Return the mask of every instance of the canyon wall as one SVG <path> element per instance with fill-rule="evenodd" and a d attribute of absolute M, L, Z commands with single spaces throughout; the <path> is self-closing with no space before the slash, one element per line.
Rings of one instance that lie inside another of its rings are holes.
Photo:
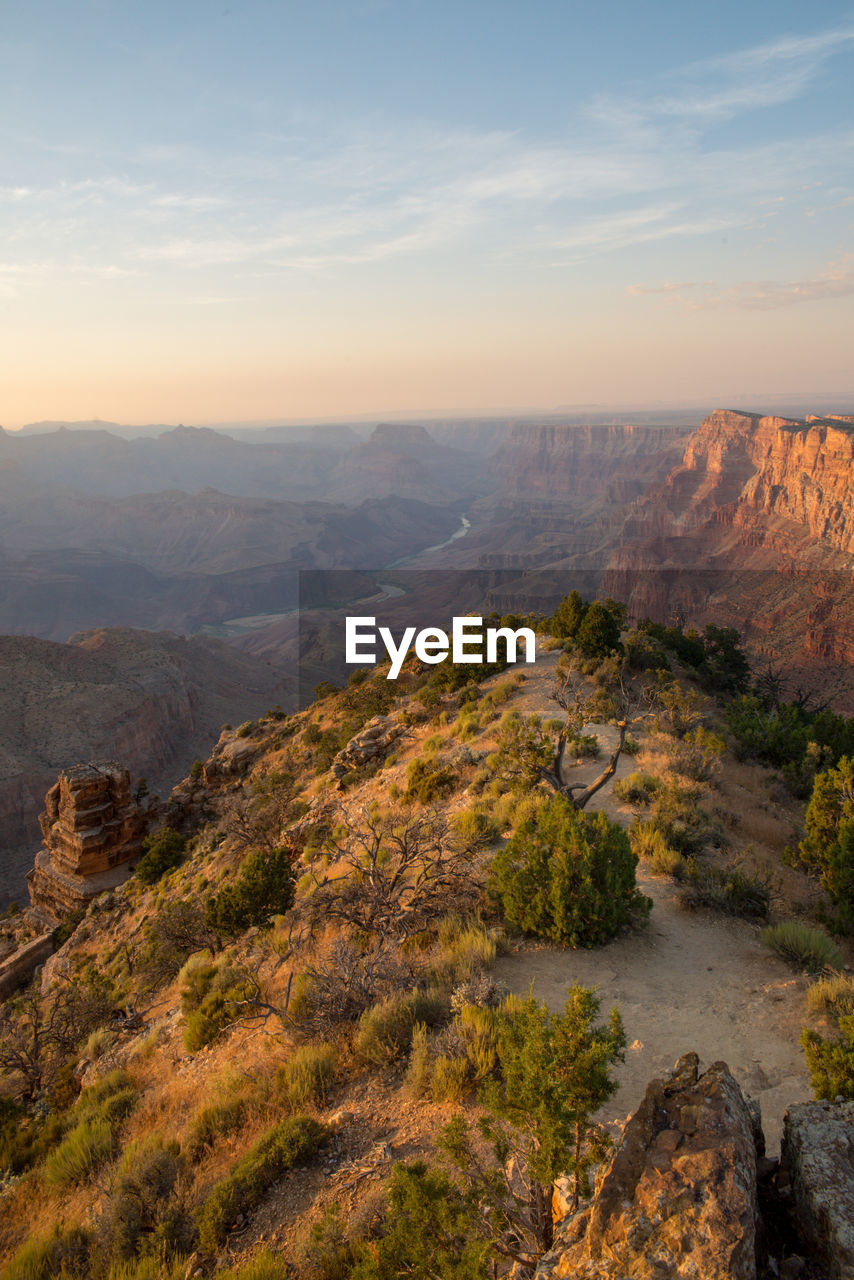
<path fill-rule="evenodd" d="M 682 429 L 631 424 L 572 426 L 520 423 L 513 428 L 508 440 L 497 451 L 490 463 L 489 472 L 503 498 L 527 503 L 545 500 L 555 500 L 562 503 L 579 499 L 585 504 L 594 499 L 624 503 L 640 495 L 648 486 L 661 478 L 679 460 L 688 437 Z"/>
<path fill-rule="evenodd" d="M 772 548 L 782 550 L 788 538 L 792 550 L 802 550 L 809 541 L 821 542 L 825 547 L 844 552 L 854 552 L 854 503 L 851 484 L 854 461 L 854 424 L 852 420 L 811 418 L 801 421 L 718 409 L 707 418 L 688 443 L 681 461 L 660 484 L 653 486 L 640 500 L 625 532 L 630 536 L 681 536 L 707 523 L 744 531 L 745 539 L 755 546 L 764 531 Z M 708 536 L 708 552 L 715 551 L 715 538 Z"/>
<path fill-rule="evenodd" d="M 773 664 L 790 672 L 794 681 L 809 686 L 817 679 L 823 693 L 836 694 L 839 709 L 854 709 L 850 672 L 854 663 L 854 419 L 845 417 L 790 419 L 718 409 L 707 418 L 689 442 L 679 465 L 635 502 L 613 540 L 603 589 L 628 602 L 633 616 L 679 617 L 694 625 L 733 625 L 743 632 L 756 665 Z"/>

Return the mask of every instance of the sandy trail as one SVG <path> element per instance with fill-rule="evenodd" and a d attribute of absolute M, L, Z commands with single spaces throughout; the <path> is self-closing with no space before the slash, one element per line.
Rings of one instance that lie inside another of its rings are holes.
<path fill-rule="evenodd" d="M 812 1023 L 805 1006 L 805 982 L 760 946 L 758 926 L 710 913 L 688 913 L 678 905 L 675 886 L 669 878 L 652 877 L 639 868 L 638 884 L 654 903 L 648 928 L 591 951 L 570 951 L 547 947 L 527 950 L 499 959 L 493 972 L 515 992 L 525 994 L 530 988 L 553 1009 L 560 1009 L 573 982 L 598 988 L 604 1015 L 615 1003 L 621 1011 L 629 1046 L 625 1063 L 616 1071 L 621 1088 L 600 1115 L 608 1123 L 622 1121 L 640 1103 L 648 1081 L 670 1067 L 681 1054 L 694 1049 L 706 1067 L 718 1059 L 727 1062 L 746 1094 L 760 1101 L 769 1154 L 777 1154 L 785 1108 L 812 1097 L 799 1038 L 801 1026 Z M 558 655 L 546 654 L 528 673 L 527 683 L 512 705 L 524 714 L 556 715 L 554 704 L 547 702 Z M 591 800 L 590 809 L 600 808 L 626 826 L 632 813 L 611 795 L 611 782 Z M 606 754 L 617 732 L 611 725 L 595 727 Z M 595 777 L 598 761 L 579 765 L 579 778 Z M 622 758 L 617 776 L 623 776 L 636 766 L 630 758 Z"/>

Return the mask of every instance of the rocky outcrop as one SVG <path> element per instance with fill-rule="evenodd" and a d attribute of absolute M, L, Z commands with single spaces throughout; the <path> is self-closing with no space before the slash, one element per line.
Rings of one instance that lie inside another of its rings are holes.
<path fill-rule="evenodd" d="M 558 1224 L 554 1248 L 540 1263 L 537 1276 L 565 1280 L 722 1280 L 755 1280 L 758 1213 L 756 1170 L 757 1121 L 725 1063 L 716 1063 L 700 1076 L 696 1053 L 683 1056 L 669 1077 L 651 1082 L 641 1105 L 628 1122 L 621 1141 L 599 1179 L 593 1203 Z"/>
<path fill-rule="evenodd" d="M 822 1263 L 830 1280 L 852 1280 L 854 1276 L 854 1102 L 814 1102 L 790 1107 L 785 1117 L 779 1178 L 790 1187 L 798 1227 L 813 1256 Z"/>
<path fill-rule="evenodd" d="M 27 878 L 33 908 L 56 921 L 84 908 L 99 894 L 115 887 L 127 878 L 135 861 L 141 856 L 149 815 L 131 797 L 129 771 L 111 761 L 77 766 L 64 770 L 45 798 L 45 810 L 39 817 L 44 843 Z"/>
<path fill-rule="evenodd" d="M 376 716 L 338 752 L 331 764 L 331 772 L 339 782 L 351 771 L 382 759 L 389 751 L 393 743 L 405 733 L 405 727 L 399 722 L 388 716 Z"/>
<path fill-rule="evenodd" d="M 28 981 L 37 967 L 45 962 L 53 953 L 55 942 L 53 930 L 49 930 L 20 947 L 0 963 L 0 1002 L 5 1001 L 21 986 Z"/>

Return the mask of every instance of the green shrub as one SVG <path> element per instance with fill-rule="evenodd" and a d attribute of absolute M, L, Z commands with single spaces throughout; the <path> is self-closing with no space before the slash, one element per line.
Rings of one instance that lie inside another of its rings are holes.
<path fill-rule="evenodd" d="M 816 974 L 826 969 L 841 969 L 842 957 L 837 947 L 825 933 L 797 921 L 785 921 L 762 930 L 761 942 L 796 968 Z"/>
<path fill-rule="evenodd" d="M 316 1151 L 324 1139 L 327 1130 L 317 1122 L 309 1117 L 297 1116 L 286 1120 L 269 1131 L 251 1147 L 224 1178 L 216 1184 L 197 1212 L 200 1246 L 206 1252 L 213 1254 L 222 1246 L 230 1229 L 240 1215 L 250 1212 L 259 1204 L 268 1187 L 288 1170 L 307 1161 Z"/>
<path fill-rule="evenodd" d="M 89 1245 L 89 1236 L 81 1227 L 57 1227 L 48 1235 L 27 1241 L 15 1254 L 3 1274 L 3 1280 L 69 1280 L 87 1277 L 89 1273 L 88 1251 Z"/>
<path fill-rule="evenodd" d="M 596 735 L 575 734 L 567 736 L 565 747 L 567 756 L 579 759 L 586 758 L 595 759 L 601 754 L 601 746 Z"/>
<path fill-rule="evenodd" d="M 51 1185 L 63 1189 L 80 1183 L 112 1155 L 114 1147 L 113 1129 L 107 1119 L 93 1119 L 80 1122 L 47 1158 L 44 1170 L 45 1179 Z"/>
<path fill-rule="evenodd" d="M 133 1079 L 126 1070 L 119 1068 L 106 1074 L 93 1084 L 82 1090 L 75 1105 L 74 1114 L 80 1118 L 90 1118 L 94 1115 L 103 1114 L 102 1107 L 117 1096 L 126 1098 L 129 1091 L 136 1098 L 137 1092 Z M 131 1107 L 124 1113 L 128 1114 Z"/>
<path fill-rule="evenodd" d="M 160 1257 L 154 1254 L 127 1261 L 114 1263 L 110 1268 L 107 1280 L 186 1280 L 187 1268 L 187 1258 L 181 1255 L 168 1259 L 161 1253 Z"/>
<path fill-rule="evenodd" d="M 429 1032 L 425 1024 L 418 1023 L 413 1027 L 408 1065 L 405 1075 L 405 1086 L 412 1097 L 418 1099 L 425 1097 L 429 1091 L 433 1072 L 433 1056 L 430 1049 Z"/>
<path fill-rule="evenodd" d="M 308 1044 L 296 1048 L 287 1061 L 276 1071 L 276 1086 L 279 1094 L 290 1109 L 295 1110 L 314 1105 L 325 1106 L 327 1090 L 335 1075 L 337 1060 L 336 1050 L 333 1045 L 324 1043 L 316 1045 Z"/>
<path fill-rule="evenodd" d="M 449 768 L 437 768 L 422 759 L 415 759 L 407 768 L 407 789 L 403 798 L 408 801 L 419 800 L 423 805 L 445 797 L 453 791 L 459 779 Z"/>
<path fill-rule="evenodd" d="M 175 977 L 191 954 L 213 945 L 215 941 L 213 931 L 205 924 L 203 904 L 195 897 L 169 901 L 160 906 L 148 922 L 137 965 L 138 973 L 147 987 L 155 989 Z M 198 880 L 194 886 L 198 890 L 204 887 Z"/>
<path fill-rule="evenodd" d="M 636 889 L 635 874 L 637 860 L 624 830 L 601 812 L 591 816 L 575 809 L 567 798 L 556 794 L 522 825 L 490 865 L 489 890 L 510 926 L 570 947 L 599 945 L 615 936 L 633 917 L 648 915 L 650 903 Z"/>
<path fill-rule="evenodd" d="M 142 1254 L 154 1257 L 165 1264 L 171 1258 L 191 1248 L 194 1234 L 192 1221 L 179 1209 L 176 1193 L 176 1185 L 180 1168 L 178 1144 L 165 1142 L 160 1136 L 152 1135 L 131 1144 L 124 1152 L 114 1178 L 104 1232 L 110 1256 L 117 1261 L 128 1261 Z"/>
<path fill-rule="evenodd" d="M 473 808 L 456 813 L 452 820 L 452 826 L 455 833 L 463 842 L 475 848 L 486 848 L 496 842 L 500 836 L 501 831 L 495 819 L 490 813 L 478 808 Z"/>
<path fill-rule="evenodd" d="M 434 1061 L 430 1081 L 430 1095 L 433 1101 L 457 1103 L 462 1101 L 470 1087 L 469 1068 L 465 1059 L 440 1054 Z"/>
<path fill-rule="evenodd" d="M 497 1046 L 499 1010 L 507 1005 L 507 1001 L 499 1007 L 462 1002 L 452 1024 L 431 1041 L 426 1028 L 420 1024 L 413 1032 L 411 1053 L 405 1079 L 408 1091 L 415 1097 L 431 1096 L 436 1102 L 457 1101 L 494 1073 L 498 1064 Z"/>
<path fill-rule="evenodd" d="M 806 815 L 806 835 L 799 847 L 799 856 L 805 866 L 819 875 L 821 883 L 833 902 L 837 913 L 835 924 L 841 931 L 851 931 L 854 927 L 854 756 L 840 759 L 838 766 L 817 775 Z"/>
<path fill-rule="evenodd" d="M 805 1029 L 801 1038 L 815 1096 L 819 1099 L 833 1100 L 839 1096 L 848 1099 L 854 1099 L 854 1013 L 839 1017 L 840 1038 L 833 1040 L 825 1039 L 814 1032 Z"/>
<path fill-rule="evenodd" d="M 156 883 L 166 872 L 175 868 L 181 861 L 185 854 L 187 842 L 185 837 L 169 826 L 160 831 L 146 836 L 143 842 L 144 853 L 136 867 L 135 875 L 145 884 L 150 885 Z"/>
<path fill-rule="evenodd" d="M 629 836 L 631 847 L 640 860 L 646 863 L 651 871 L 657 875 L 668 875 L 678 879 L 683 878 L 688 872 L 689 864 L 680 852 L 668 844 L 662 831 L 650 823 L 635 822 L 630 829 Z"/>
<path fill-rule="evenodd" d="M 615 650 L 622 651 L 620 637 L 620 623 L 605 603 L 596 600 L 587 607 L 574 635 L 575 645 L 587 658 L 605 657 Z"/>
<path fill-rule="evenodd" d="M 217 1271 L 217 1280 L 285 1280 L 292 1275 L 292 1270 L 281 1254 L 277 1254 L 264 1250 L 249 1260 L 225 1271 Z"/>
<path fill-rule="evenodd" d="M 661 784 L 659 779 L 648 773 L 636 771 L 615 782 L 612 789 L 614 794 L 619 800 L 636 805 L 646 805 L 660 788 Z"/>
<path fill-rule="evenodd" d="M 695 856 L 703 851 L 708 843 L 719 843 L 719 833 L 709 815 L 699 807 L 698 802 L 703 790 L 699 785 L 680 785 L 676 783 L 665 783 L 653 797 L 649 813 L 649 820 L 663 835 L 668 844 L 687 857 Z"/>
<path fill-rule="evenodd" d="M 325 1209 L 320 1220 L 312 1224 L 293 1252 L 297 1275 L 303 1280 L 351 1280 L 353 1265 L 355 1261 L 360 1234 L 351 1217 L 344 1219 L 336 1202 Z"/>
<path fill-rule="evenodd" d="M 406 1165 L 401 1163 L 394 1166 L 388 1189 L 389 1205 L 381 1237 L 374 1243 L 361 1245 L 357 1264 L 350 1274 L 353 1280 L 390 1280 L 404 1276 L 414 1280 L 487 1280 L 495 1273 L 489 1262 L 493 1252 L 489 1243 L 481 1238 L 474 1226 L 472 1206 L 464 1193 L 443 1169 L 429 1167 L 421 1161 Z"/>
<path fill-rule="evenodd" d="M 210 927 L 229 936 L 237 936 L 251 927 L 262 927 L 269 924 L 273 916 L 285 913 L 293 903 L 295 891 L 291 852 L 281 847 L 270 852 L 260 851 L 253 852 L 244 860 L 236 877 L 205 904 L 205 920 Z"/>
<path fill-rule="evenodd" d="M 757 919 L 766 919 L 770 906 L 771 893 L 768 881 L 736 869 L 726 870 L 715 867 L 700 867 L 695 864 L 684 876 L 685 883 L 680 893 L 680 904 L 689 909 L 707 908 L 737 917 Z"/>
<path fill-rule="evenodd" d="M 825 1014 L 838 1019 L 841 1016 L 854 1014 L 854 976 L 843 973 L 828 973 L 811 984 L 806 993 L 807 1005 L 811 1012 L 818 1014 Z"/>
<path fill-rule="evenodd" d="M 184 1145 L 187 1156 L 192 1160 L 197 1160 L 205 1150 L 213 1147 L 219 1139 L 233 1133 L 242 1126 L 246 1117 L 247 1106 L 244 1099 L 234 1098 L 221 1103 L 213 1104 L 203 1109 L 192 1123 Z"/>
<path fill-rule="evenodd" d="M 493 1074 L 497 1066 L 498 1021 L 499 1015 L 495 1009 L 468 1003 L 462 1005 L 454 1020 L 453 1028 L 467 1064 L 469 1077 L 473 1084 L 478 1084 Z M 509 1007 L 506 1000 L 501 1008 Z"/>
<path fill-rule="evenodd" d="M 726 741 L 719 735 L 698 726 L 673 745 L 670 752 L 672 770 L 695 782 L 706 782 L 710 780 L 721 758 L 726 752 Z"/>
<path fill-rule="evenodd" d="M 408 1051 L 416 1024 L 435 1022 L 442 1014 L 444 1006 L 437 994 L 413 991 L 401 996 L 391 996 L 366 1009 L 359 1020 L 354 1039 L 354 1052 L 361 1062 L 382 1065 L 396 1060 Z"/>
<path fill-rule="evenodd" d="M 496 958 L 497 946 L 495 935 L 478 921 L 466 920 L 456 915 L 449 915 L 440 920 L 437 927 L 437 944 L 428 964 L 427 977 L 435 986 L 448 989 L 484 970 L 490 968 Z"/>
<path fill-rule="evenodd" d="M 242 1003 L 251 994 L 246 980 L 236 968 L 226 962 L 210 963 L 202 962 L 184 967 L 185 981 L 182 991 L 182 1010 L 185 1016 L 184 1045 L 189 1052 L 195 1052 L 213 1041 L 235 1018 Z"/>

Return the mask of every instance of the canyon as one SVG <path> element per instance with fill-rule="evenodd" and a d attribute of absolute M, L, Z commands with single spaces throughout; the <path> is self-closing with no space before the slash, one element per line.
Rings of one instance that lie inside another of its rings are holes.
<path fill-rule="evenodd" d="M 0 621 L 4 736 L 0 758 L 4 901 L 19 894 L 37 839 L 36 819 L 42 796 L 60 768 L 81 759 L 119 757 L 157 788 L 169 787 L 208 748 L 222 723 L 249 719 L 273 704 L 295 705 L 299 629 L 320 652 L 330 644 L 329 611 L 342 581 L 326 571 L 352 571 L 347 597 L 384 596 L 381 622 L 396 629 L 450 619 L 462 598 L 473 612 L 548 610 L 572 587 L 628 601 L 630 616 L 737 626 L 757 668 L 779 667 L 792 689 L 814 690 L 840 710 L 854 710 L 854 499 L 851 492 L 854 416 L 839 414 L 798 418 L 717 409 L 693 427 L 681 418 L 636 423 L 503 420 L 319 428 L 313 433 L 276 428 L 236 435 L 185 426 L 130 440 L 98 424 L 0 434 Z M 313 605 L 298 616 L 300 570 L 316 570 Z M 321 661 L 307 668 L 309 691 L 326 674 Z"/>

